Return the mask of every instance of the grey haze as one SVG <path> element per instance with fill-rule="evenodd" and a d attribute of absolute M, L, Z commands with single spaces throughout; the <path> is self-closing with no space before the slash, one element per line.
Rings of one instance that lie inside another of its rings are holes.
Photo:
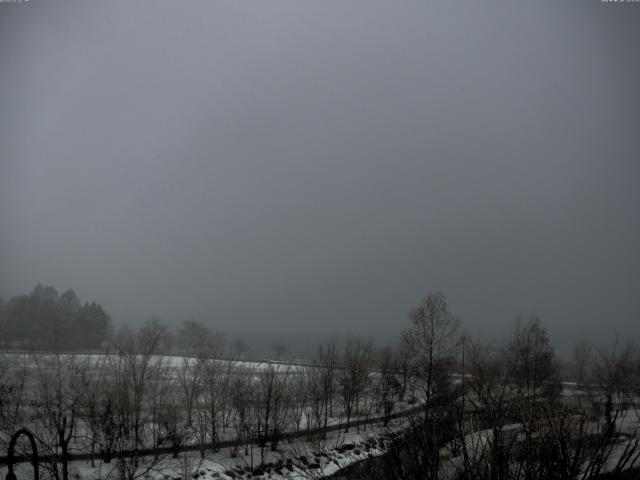
<path fill-rule="evenodd" d="M 561 344 L 583 336 L 598 341 L 640 335 L 640 4 L 609 4 L 595 0 L 537 1 L 197 1 L 35 1 L 0 4 L 0 292 L 5 298 L 30 291 L 37 282 L 75 289 L 82 299 L 101 302 L 117 322 L 145 320 L 154 315 L 170 322 L 192 317 L 225 331 L 324 333 L 349 331 L 386 337 L 405 327 L 408 309 L 429 291 L 443 291 L 468 330 L 490 337 L 502 336 L 518 315 L 538 314 Z"/>

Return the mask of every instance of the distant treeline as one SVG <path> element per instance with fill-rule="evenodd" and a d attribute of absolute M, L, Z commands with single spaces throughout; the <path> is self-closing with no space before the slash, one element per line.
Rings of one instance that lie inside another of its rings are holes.
<path fill-rule="evenodd" d="M 39 350 L 83 350 L 94 349 L 104 346 L 109 340 L 112 334 L 112 326 L 110 318 L 101 305 L 91 302 L 82 304 L 73 290 L 69 289 L 61 294 L 53 287 L 38 284 L 30 294 L 16 296 L 6 302 L 0 298 L 0 348 Z"/>

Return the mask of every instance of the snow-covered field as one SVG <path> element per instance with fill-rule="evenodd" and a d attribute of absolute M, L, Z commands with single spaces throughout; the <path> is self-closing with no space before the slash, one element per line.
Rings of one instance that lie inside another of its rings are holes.
<path fill-rule="evenodd" d="M 146 474 L 146 478 L 168 480 L 178 478 L 260 478 L 260 472 L 268 471 L 269 478 L 307 478 L 327 475 L 355 462 L 383 452 L 381 438 L 392 428 L 402 428 L 402 420 L 397 420 L 384 429 L 380 426 L 352 427 L 350 432 L 326 433 L 324 440 L 281 440 L 276 452 L 261 452 L 254 441 L 240 440 L 243 436 L 233 410 L 233 390 L 217 392 L 227 403 L 226 412 L 218 410 L 216 415 L 221 415 L 215 442 L 236 442 L 241 446 L 223 449 L 215 453 L 208 451 L 203 460 L 198 451 L 181 452 L 176 460 L 166 453 L 160 462 L 154 461 L 154 468 Z M 251 421 L 259 421 L 262 411 L 261 389 L 275 372 L 289 410 L 280 431 L 307 431 L 325 425 L 330 428 L 347 421 L 337 391 L 332 393 L 331 406 L 326 407 L 325 418 L 314 417 L 308 400 L 300 400 L 301 383 L 316 367 L 267 360 L 259 361 L 221 359 L 207 361 L 221 367 L 217 369 L 222 376 L 218 387 L 223 388 L 224 378 L 228 379 L 228 385 L 243 379 L 255 388 L 250 394 Z M 42 393 L 42 372 L 59 370 L 64 364 L 63 372 L 69 373 L 69 365 L 81 366 L 90 377 L 107 365 L 106 376 L 100 378 L 111 381 L 114 370 L 109 370 L 108 362 L 119 362 L 118 356 L 94 354 L 37 355 L 18 353 L 2 353 L 5 372 L 13 370 L 16 374 L 28 372 L 24 390 L 23 404 L 28 410 Z M 168 398 L 183 395 L 183 389 L 189 382 L 198 363 L 197 358 L 178 356 L 154 356 L 149 362 L 162 368 L 162 382 L 171 386 L 158 389 Z M 88 461 L 70 461 L 71 477 L 77 479 L 117 478 L 117 461 L 106 463 L 96 459 L 95 467 Z M 71 454 L 88 454 L 90 445 L 86 439 L 91 438 L 94 431 L 82 414 L 78 419 L 70 449 Z M 352 422 L 379 416 L 373 390 L 364 390 L 351 417 Z M 145 442 L 142 448 L 156 444 L 156 439 L 170 432 L 160 419 L 155 422 L 147 412 L 143 428 L 152 443 Z M 213 443 L 208 431 L 205 440 L 197 439 L 198 431 L 190 427 L 187 434 L 180 442 L 180 448 Z M 149 394 L 144 409 L 163 408 L 164 400 Z M 193 415 L 207 415 L 207 401 L 202 397 L 199 405 Z M 33 424 L 27 423 L 26 427 L 35 432 L 42 430 L 41 421 L 35 420 Z M 394 413 L 413 406 L 404 401 L 396 403 Z M 18 467 L 28 479 L 30 465 L 25 463 Z M 379 374 L 371 372 L 369 389 L 373 387 Z M 0 431 L 0 439 L 6 444 L 9 438 Z M 169 404 L 182 412 L 179 402 Z M 4 476 L 7 467 L 0 467 L 0 475 Z M 272 415 L 284 415 L 281 411 L 273 410 Z M 263 463 L 259 453 L 267 455 Z M 172 445 L 159 443 L 160 448 Z"/>
<path fill-rule="evenodd" d="M 323 478 L 359 461 L 383 454 L 391 432 L 406 428 L 406 419 L 396 419 L 387 427 L 369 425 L 345 434 L 340 431 L 325 434 L 323 440 L 309 439 L 281 440 L 275 452 L 260 450 L 254 443 L 243 441 L 241 446 L 225 448 L 215 452 L 207 451 L 202 459 L 198 451 L 181 452 L 176 459 L 165 453 L 161 461 L 153 461 L 153 468 L 141 476 L 147 480 L 186 480 L 278 478 L 296 479 Z M 296 378 L 309 373 L 309 365 L 285 363 L 268 360 L 258 361 L 221 359 L 209 360 L 234 376 L 240 375 L 250 379 L 249 383 L 260 385 L 267 373 L 276 373 L 288 395 L 289 408 L 298 404 L 299 397 L 294 393 L 297 383 Z M 107 463 L 97 460 L 93 467 L 89 461 L 71 461 L 71 477 L 75 480 L 117 479 L 119 474 L 116 470 L 117 462 Z M 198 359 L 186 356 L 151 356 L 152 362 L 163 367 L 167 380 L 176 384 L 174 390 L 179 391 L 180 379 L 198 364 Z M 43 367 L 47 355 L 35 356 L 29 354 L 1 353 L 6 368 L 35 370 Z M 640 412 L 626 408 L 616 417 L 617 429 L 621 434 L 631 436 L 640 432 Z M 489 449 L 492 438 L 492 430 L 479 430 L 466 436 L 465 441 L 468 451 L 480 456 Z M 89 367 L 88 371 L 97 370 L 114 358 L 108 355 L 94 354 L 60 355 L 61 360 L 71 360 Z M 565 402 L 587 403 L 598 396 L 599 392 L 580 390 L 577 385 L 564 384 L 562 394 Z M 284 431 L 304 430 L 318 426 L 312 418 L 309 404 L 304 404 L 295 423 L 283 423 Z M 374 389 L 365 391 L 360 401 L 362 407 L 352 419 L 376 417 Z M 232 421 L 217 434 L 216 442 L 236 440 L 241 432 Z M 336 411 L 325 420 L 329 428 L 345 421 L 344 413 L 340 408 L 340 401 L 337 396 L 332 402 Z M 457 461 L 450 449 L 443 448 L 442 455 L 454 468 Z M 193 433 L 182 440 L 181 446 L 194 446 L 199 444 Z M 30 464 L 21 464 L 19 478 L 30 478 Z M 158 432 L 162 431 L 162 423 L 149 421 L 145 428 Z M 394 412 L 410 409 L 412 405 L 405 401 L 396 403 Z M 74 453 L 87 453 L 86 442 L 74 444 Z M 522 428 L 518 423 L 503 427 L 517 436 Z M 85 437 L 83 430 L 86 426 L 79 420 L 76 434 L 78 438 Z M 370 371 L 370 389 L 374 385 L 379 374 Z M 616 453 L 625 447 L 622 443 L 613 449 L 611 463 L 615 460 Z M 1 466 L 0 479 L 6 475 L 6 467 Z M 595 429 L 599 423 L 593 422 Z M 182 409 L 178 403 L 175 408 Z"/>
<path fill-rule="evenodd" d="M 275 480 L 284 479 L 296 480 L 325 478 L 354 463 L 384 454 L 386 446 L 390 440 L 389 433 L 400 431 L 404 426 L 402 420 L 391 421 L 388 427 L 376 426 L 368 426 L 359 430 L 353 429 L 350 433 L 338 432 L 329 433 L 321 439 L 298 439 L 291 442 L 283 441 L 276 452 L 268 451 L 262 464 L 259 449 L 250 445 L 245 453 L 244 448 L 226 448 L 216 452 L 206 452 L 203 459 L 198 452 L 183 452 L 176 458 L 166 457 L 147 472 L 144 466 L 140 469 L 141 477 L 150 480 L 219 479 L 226 480 L 271 478 Z M 118 479 L 117 462 L 107 463 L 97 461 L 93 467 L 90 461 L 75 461 L 70 463 L 70 477 L 76 480 Z M 32 468 L 30 464 L 19 464 L 16 469 L 19 478 L 32 478 Z M 6 466 L 0 466 L 0 476 L 4 477 L 7 472 Z"/>

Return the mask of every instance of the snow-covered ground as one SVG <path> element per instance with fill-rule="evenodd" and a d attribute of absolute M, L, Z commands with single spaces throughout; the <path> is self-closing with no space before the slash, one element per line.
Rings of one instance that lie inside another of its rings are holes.
<path fill-rule="evenodd" d="M 232 359 L 219 359 L 215 361 L 223 365 L 232 364 L 256 371 L 262 371 L 270 368 L 274 368 L 278 371 L 287 372 L 299 371 L 303 368 L 302 363 L 298 364 L 293 362 L 288 362 L 268 359 L 258 360 L 252 360 L 240 358 L 234 358 Z M 151 356 L 152 363 L 161 360 L 164 365 L 171 368 L 182 368 L 185 364 L 192 366 L 196 364 L 198 360 L 195 356 L 164 355 Z M 55 355 L 46 353 L 40 354 L 15 352 L 0 352 L 0 356 L 4 359 L 9 360 L 9 365 L 18 366 L 25 364 L 22 362 L 33 363 L 34 355 L 43 358 L 52 357 Z M 79 353 L 77 354 L 59 354 L 61 359 L 69 359 L 73 358 L 76 362 L 81 363 L 87 362 L 91 366 L 97 367 L 113 354 L 92 353 L 92 354 Z"/>
<path fill-rule="evenodd" d="M 349 433 L 339 432 L 328 433 L 324 439 L 298 439 L 291 442 L 285 441 L 281 442 L 276 452 L 267 451 L 263 465 L 261 465 L 260 449 L 254 445 L 248 448 L 246 455 L 243 448 L 226 448 L 214 453 L 207 451 L 203 459 L 198 452 L 181 453 L 177 458 L 165 457 L 145 473 L 146 468 L 141 469 L 142 478 L 149 480 L 202 480 L 219 479 L 224 480 L 255 479 L 287 479 L 296 480 L 325 478 L 357 462 L 383 454 L 390 439 L 389 435 L 402 429 L 404 424 L 401 420 L 391 421 L 389 427 L 377 426 L 368 426 L 358 431 L 354 428 Z M 108 463 L 97 462 L 94 468 L 89 461 L 76 461 L 70 463 L 70 477 L 76 480 L 118 479 L 117 462 Z M 19 478 L 32 478 L 32 468 L 30 464 L 21 464 L 16 467 Z M 4 477 L 8 471 L 3 465 L 0 469 L 0 478 Z"/>

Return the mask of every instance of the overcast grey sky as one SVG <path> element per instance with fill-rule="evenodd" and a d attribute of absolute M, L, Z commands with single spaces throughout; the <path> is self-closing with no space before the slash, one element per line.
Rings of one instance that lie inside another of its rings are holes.
<path fill-rule="evenodd" d="M 560 343 L 582 335 L 599 341 L 611 332 L 640 338 L 640 4 L 607 4 L 597 0 L 461 1 L 98 1 L 33 0 L 21 3 L 0 3 L 0 291 L 5 298 L 30 291 L 37 282 L 76 290 L 81 299 L 101 302 L 116 321 L 142 321 L 154 315 L 168 321 L 193 317 L 225 330 L 353 331 L 383 336 L 405 327 L 407 311 L 429 290 L 443 291 L 466 328 L 490 336 L 501 335 L 518 314 L 538 313 Z"/>

